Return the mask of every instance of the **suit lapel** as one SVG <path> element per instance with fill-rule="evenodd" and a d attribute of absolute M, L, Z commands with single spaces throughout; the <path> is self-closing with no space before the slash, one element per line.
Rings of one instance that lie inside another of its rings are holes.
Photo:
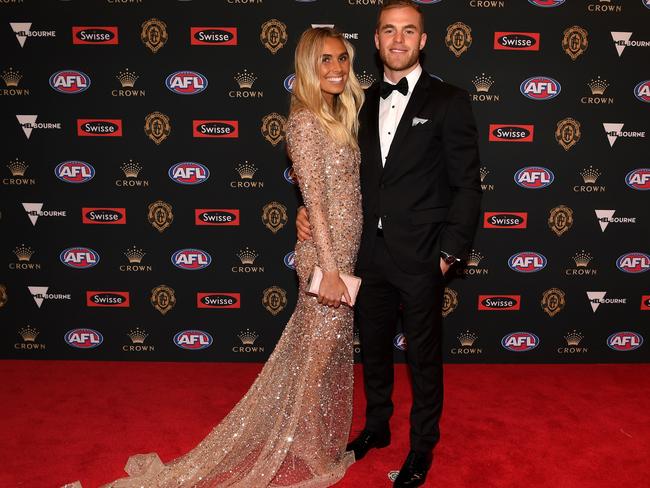
<path fill-rule="evenodd" d="M 381 173 L 382 167 L 381 149 L 379 135 L 379 116 L 378 118 L 380 94 L 379 83 L 377 83 L 367 91 L 367 98 L 366 100 L 368 112 L 368 125 L 367 132 L 369 140 L 369 146 L 371 153 L 369 156 L 371 162 Z"/>

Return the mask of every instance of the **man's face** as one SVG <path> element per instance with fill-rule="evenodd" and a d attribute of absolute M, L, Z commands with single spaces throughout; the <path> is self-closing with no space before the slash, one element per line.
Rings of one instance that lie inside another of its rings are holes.
<path fill-rule="evenodd" d="M 424 48 L 427 36 L 422 31 L 420 15 L 416 10 L 410 7 L 399 7 L 385 10 L 380 16 L 379 25 L 375 33 L 375 44 L 381 59 L 385 66 L 394 71 L 401 71 L 409 69 L 418 62 L 420 50 Z"/>

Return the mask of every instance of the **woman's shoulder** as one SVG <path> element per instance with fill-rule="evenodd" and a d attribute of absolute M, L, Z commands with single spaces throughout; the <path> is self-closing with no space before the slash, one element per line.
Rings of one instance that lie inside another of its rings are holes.
<path fill-rule="evenodd" d="M 316 114 L 315 114 L 310 110 L 304 107 L 296 108 L 290 113 L 288 121 L 288 130 L 299 128 L 302 129 L 320 130 L 322 127 Z"/>

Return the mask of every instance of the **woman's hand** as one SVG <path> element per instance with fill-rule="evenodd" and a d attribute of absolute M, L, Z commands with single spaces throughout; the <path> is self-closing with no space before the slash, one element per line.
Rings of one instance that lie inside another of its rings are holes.
<path fill-rule="evenodd" d="M 318 294 L 318 302 L 331 307 L 338 308 L 341 303 L 341 297 L 345 297 L 348 304 L 352 303 L 349 293 L 345 284 L 339 275 L 338 271 L 329 271 L 323 273 L 323 278 L 322 278 Z"/>
<path fill-rule="evenodd" d="M 296 220 L 297 236 L 299 241 L 311 240 L 312 236 L 311 231 L 311 227 L 306 207 L 302 206 L 298 210 Z"/>

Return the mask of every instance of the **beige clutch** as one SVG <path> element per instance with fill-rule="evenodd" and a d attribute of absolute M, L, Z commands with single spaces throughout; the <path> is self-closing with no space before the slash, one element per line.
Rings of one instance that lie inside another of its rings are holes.
<path fill-rule="evenodd" d="M 342 302 L 350 306 L 354 306 L 362 280 L 357 276 L 340 273 L 340 276 L 348 290 L 352 303 L 348 304 L 344 296 L 342 298 Z M 306 293 L 317 296 L 323 276 L 322 269 L 317 265 L 315 265 L 309 278 Z"/>

